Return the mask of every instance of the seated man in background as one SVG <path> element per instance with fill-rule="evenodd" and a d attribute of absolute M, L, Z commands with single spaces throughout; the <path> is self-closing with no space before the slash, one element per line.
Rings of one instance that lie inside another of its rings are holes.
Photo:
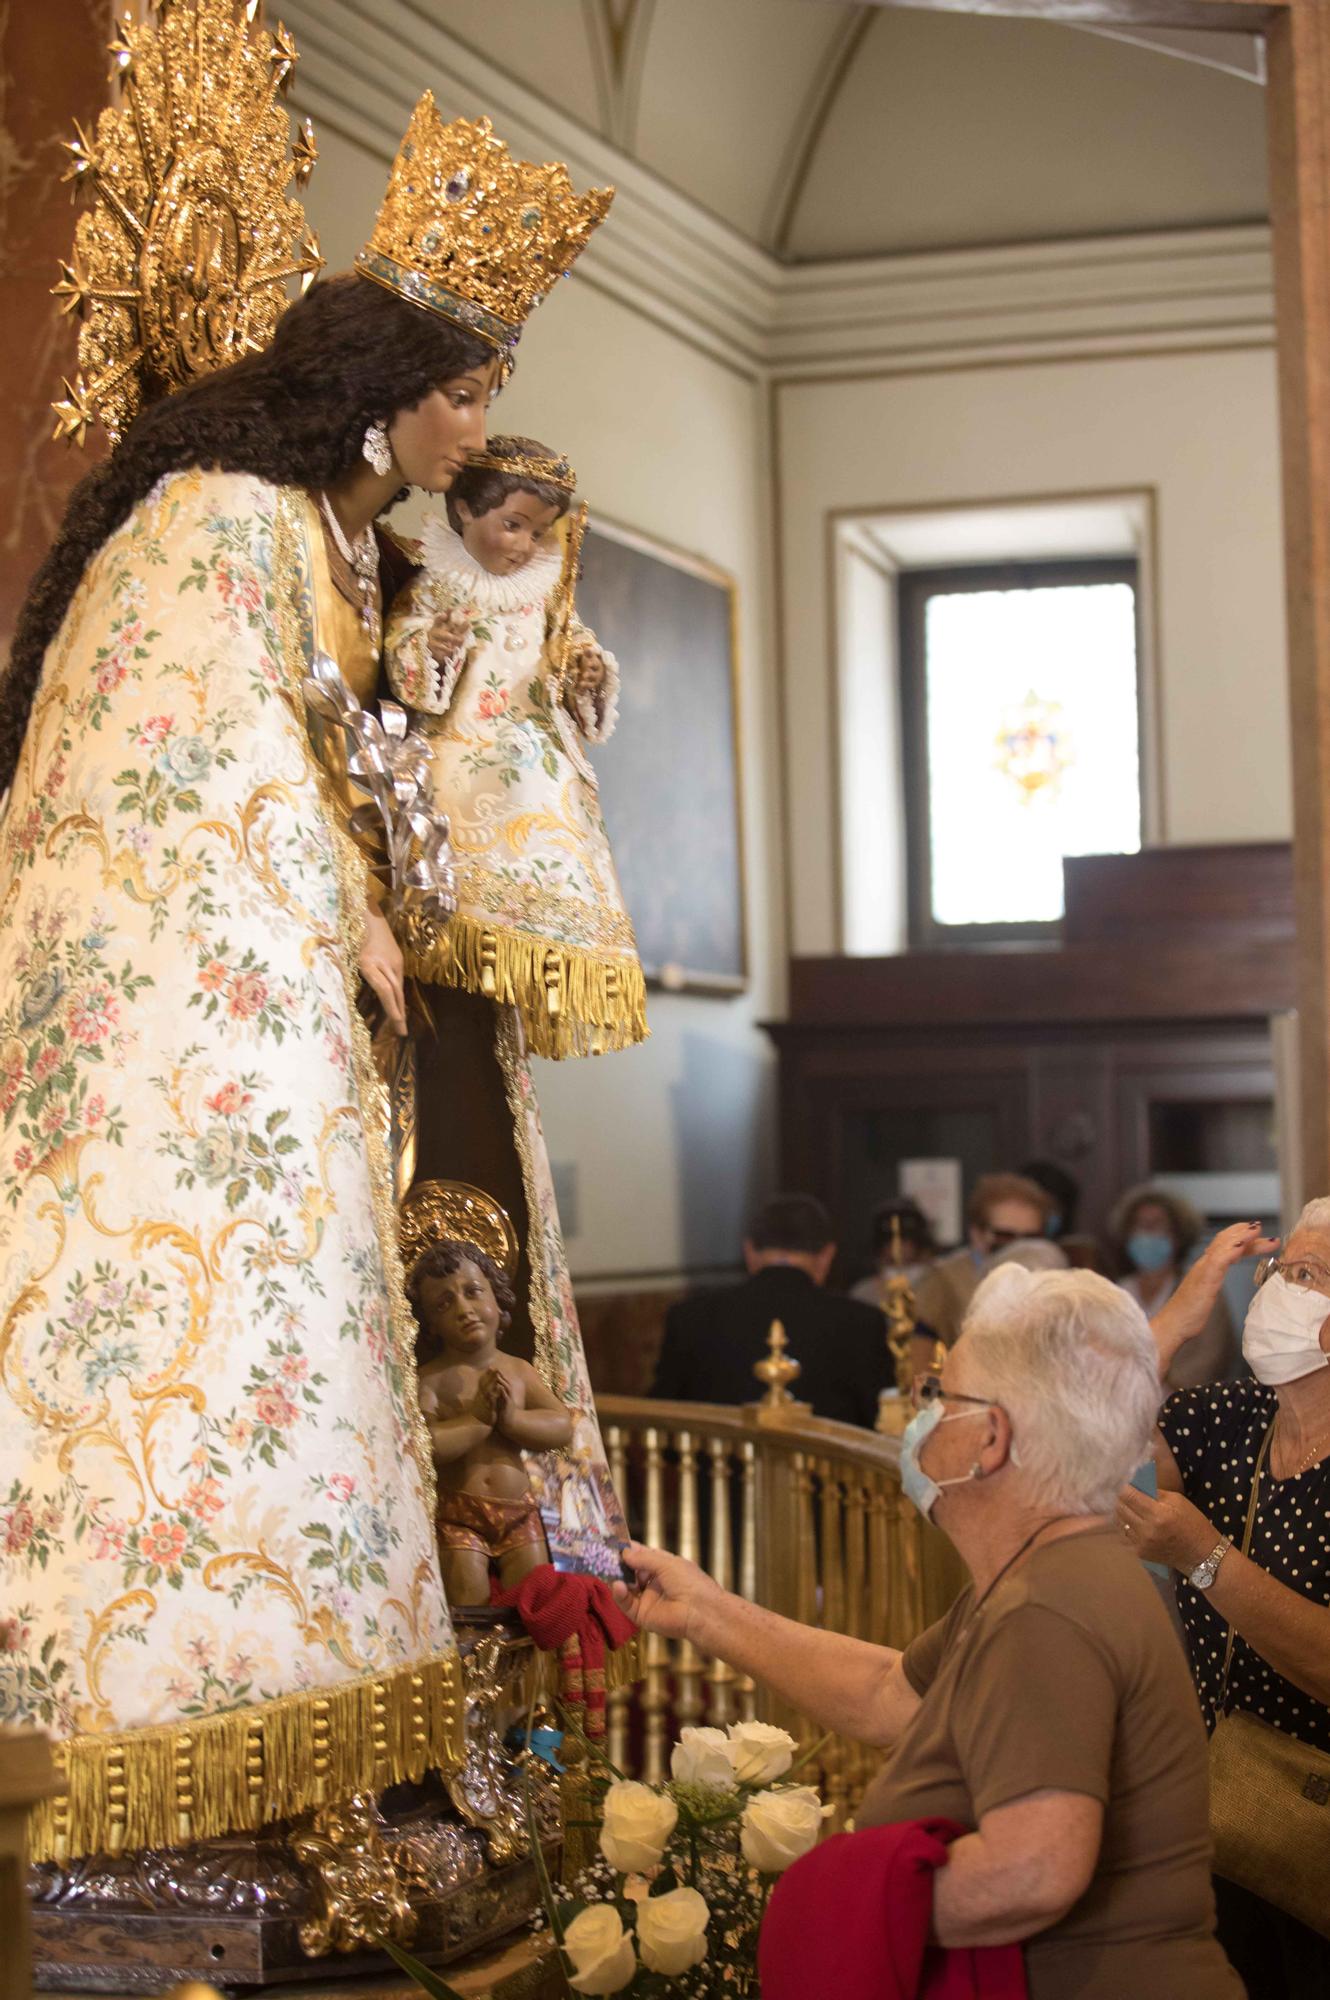
<path fill-rule="evenodd" d="M 916 1289 L 916 1312 L 920 1327 L 916 1365 L 921 1372 L 932 1366 L 934 1338 L 948 1348 L 956 1342 L 967 1309 L 995 1251 L 1017 1240 L 1042 1237 L 1054 1203 L 1043 1188 L 1024 1176 L 1005 1172 L 982 1175 L 974 1185 L 967 1208 L 968 1242 L 935 1264 Z"/>
<path fill-rule="evenodd" d="M 875 1424 L 880 1390 L 895 1382 L 881 1311 L 824 1289 L 836 1248 L 828 1211 L 813 1197 L 792 1194 L 773 1197 L 753 1216 L 743 1247 L 748 1277 L 743 1283 L 686 1298 L 669 1307 L 651 1395 L 662 1400 L 741 1404 L 759 1400 L 763 1390 L 752 1369 L 766 1354 L 771 1322 L 782 1322 L 791 1354 L 803 1369 L 791 1393 L 812 1405 L 815 1415 L 870 1428 Z"/>

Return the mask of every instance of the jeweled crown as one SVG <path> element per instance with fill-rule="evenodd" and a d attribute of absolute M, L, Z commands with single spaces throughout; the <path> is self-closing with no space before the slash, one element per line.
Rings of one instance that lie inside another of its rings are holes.
<path fill-rule="evenodd" d="M 576 492 L 576 475 L 567 457 L 548 454 L 543 448 L 532 448 L 531 441 L 515 437 L 491 437 L 487 448 L 469 454 L 468 464 L 552 487 L 571 496 Z"/>
<path fill-rule="evenodd" d="M 528 315 L 573 264 L 612 203 L 614 189 L 592 189 L 579 197 L 563 165 L 515 161 L 487 119 L 443 121 L 430 91 L 417 104 L 398 153 L 372 236 L 355 261 L 358 272 L 483 337 L 502 353 L 512 348 Z"/>

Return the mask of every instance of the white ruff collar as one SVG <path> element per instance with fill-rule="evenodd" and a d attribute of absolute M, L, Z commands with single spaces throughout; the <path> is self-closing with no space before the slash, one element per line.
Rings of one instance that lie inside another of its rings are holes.
<path fill-rule="evenodd" d="M 420 540 L 430 574 L 452 578 L 464 600 L 478 610 L 501 614 L 544 604 L 560 575 L 563 559 L 559 545 L 537 552 L 523 568 L 503 576 L 488 571 L 475 558 L 443 515 L 428 515 L 423 523 Z"/>

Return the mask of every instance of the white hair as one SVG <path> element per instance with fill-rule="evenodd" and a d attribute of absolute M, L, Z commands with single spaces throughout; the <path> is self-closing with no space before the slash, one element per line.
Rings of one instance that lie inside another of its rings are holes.
<path fill-rule="evenodd" d="M 1305 1205 L 1290 1235 L 1307 1228 L 1322 1234 L 1330 1235 L 1330 1196 L 1322 1196 L 1312 1200 Z"/>
<path fill-rule="evenodd" d="M 1071 1513 L 1103 1513 L 1111 1510 L 1117 1494 L 1148 1455 L 1160 1400 L 1158 1355 L 1144 1311 L 1124 1290 L 1099 1275 L 1079 1269 L 1032 1274 L 1013 1264 L 992 1272 L 977 1289 L 963 1325 L 966 1392 L 988 1395 L 1007 1412 L 1013 1429 L 1014 1457 L 1038 1503 Z"/>
<path fill-rule="evenodd" d="M 1068 1269 L 1068 1259 L 1064 1250 L 1047 1238 L 1030 1237 L 1013 1240 L 991 1253 L 988 1259 L 989 1272 L 1008 1265 L 1016 1265 L 1030 1272 Z"/>

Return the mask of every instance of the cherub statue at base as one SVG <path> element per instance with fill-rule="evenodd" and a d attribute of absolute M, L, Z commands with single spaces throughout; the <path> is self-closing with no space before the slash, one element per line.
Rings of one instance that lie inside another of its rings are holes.
<path fill-rule="evenodd" d="M 572 1438 L 573 1418 L 529 1362 L 500 1351 L 499 1342 L 510 1321 L 515 1299 L 510 1283 L 494 1260 L 475 1245 L 447 1238 L 425 1249 L 412 1269 L 407 1292 L 417 1319 L 420 1402 L 430 1430 L 438 1479 L 437 1536 L 444 1587 L 451 1606 L 488 1604 L 491 1570 L 508 1590 L 550 1558 L 522 1452 L 564 1447 Z"/>

